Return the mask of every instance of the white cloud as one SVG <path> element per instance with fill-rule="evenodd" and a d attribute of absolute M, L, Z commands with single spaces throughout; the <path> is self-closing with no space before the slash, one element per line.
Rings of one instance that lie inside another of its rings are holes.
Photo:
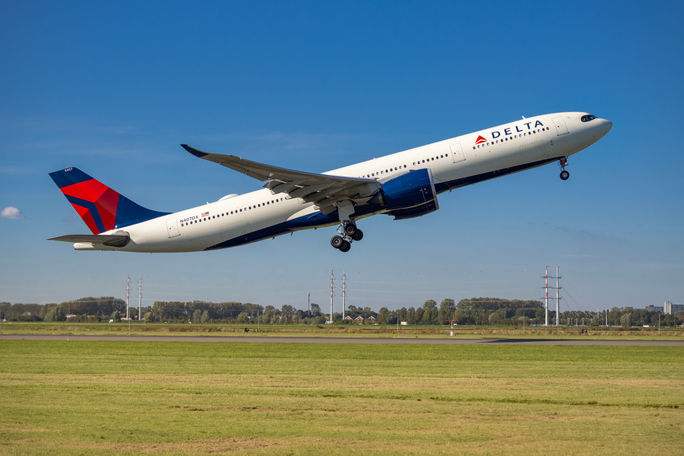
<path fill-rule="evenodd" d="M 23 213 L 17 208 L 12 206 L 7 206 L 0 211 L 0 217 L 8 219 L 19 219 L 24 217 Z"/>

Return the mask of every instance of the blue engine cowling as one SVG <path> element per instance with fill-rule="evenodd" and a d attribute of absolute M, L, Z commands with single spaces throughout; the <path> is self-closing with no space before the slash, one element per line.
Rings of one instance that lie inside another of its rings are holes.
<path fill-rule="evenodd" d="M 388 214 L 394 216 L 396 220 L 417 217 L 436 210 L 439 208 L 434 184 L 431 173 L 429 169 L 420 169 L 418 170 L 412 170 L 407 173 L 383 183 L 381 190 L 382 203 L 385 208 L 389 209 Z"/>

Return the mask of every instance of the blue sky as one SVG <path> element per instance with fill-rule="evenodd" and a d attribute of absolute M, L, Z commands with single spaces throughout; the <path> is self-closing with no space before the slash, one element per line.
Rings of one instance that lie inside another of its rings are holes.
<path fill-rule="evenodd" d="M 0 208 L 18 207 L 23 218 L 0 218 L 0 301 L 46 303 L 93 295 L 125 296 L 125 274 L 144 277 L 144 301 L 200 299 L 305 307 L 307 292 L 327 309 L 330 268 L 348 273 L 348 303 L 375 308 L 420 305 L 425 299 L 480 297 L 541 298 L 543 266 L 559 264 L 563 278 L 565 308 L 586 309 L 684 302 L 684 223 L 681 143 L 684 67 L 681 2 L 486 3 L 434 2 L 2 2 L 0 18 Z M 73 251 L 69 244 L 45 241 L 47 237 L 88 231 L 49 178 L 48 172 L 75 165 L 139 203 L 155 210 L 174 211 L 259 188 L 260 182 L 185 153 L 179 143 L 297 169 L 319 172 L 536 114 L 570 110 L 587 111 L 614 121 L 613 130 L 598 143 L 570 159 L 571 180 L 562 183 L 555 164 L 440 195 L 440 211 L 417 219 L 398 222 L 382 215 L 361 222 L 366 237 L 345 256 L 328 245 L 333 227 L 221 251 L 185 254 L 135 254 Z"/>

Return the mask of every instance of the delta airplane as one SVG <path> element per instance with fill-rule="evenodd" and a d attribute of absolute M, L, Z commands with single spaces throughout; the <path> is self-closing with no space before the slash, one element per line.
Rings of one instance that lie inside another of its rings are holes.
<path fill-rule="evenodd" d="M 203 152 L 187 145 L 181 146 L 195 156 L 224 166 L 265 182 L 263 189 L 240 195 L 230 194 L 212 203 L 173 213 L 160 212 L 144 208 L 76 168 L 68 168 L 49 174 L 92 233 L 60 236 L 49 240 L 72 242 L 75 250 L 106 250 L 140 252 L 186 252 L 228 248 L 306 229 L 338 225 L 337 232 L 329 243 L 342 252 L 350 251 L 352 241 L 360 241 L 364 234 L 355 224 L 362 218 L 377 214 L 388 214 L 398 220 L 421 216 L 439 209 L 438 195 L 449 190 L 558 161 L 561 167 L 560 178 L 567 181 L 570 173 L 565 169 L 568 157 L 595 143 L 611 129 L 612 122 L 584 112 L 562 112 L 527 118 L 333 170 L 320 174 L 292 170 L 259 163 L 234 156 Z"/>

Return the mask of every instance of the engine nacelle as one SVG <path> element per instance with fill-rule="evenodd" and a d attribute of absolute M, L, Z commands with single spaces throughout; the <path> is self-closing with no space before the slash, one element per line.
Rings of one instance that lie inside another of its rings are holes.
<path fill-rule="evenodd" d="M 423 215 L 438 209 L 439 207 L 433 179 L 429 169 L 421 169 L 417 170 L 412 170 L 407 173 L 383 183 L 381 188 L 382 204 L 389 210 L 388 214 L 394 216 L 395 220 L 415 217 Z"/>

